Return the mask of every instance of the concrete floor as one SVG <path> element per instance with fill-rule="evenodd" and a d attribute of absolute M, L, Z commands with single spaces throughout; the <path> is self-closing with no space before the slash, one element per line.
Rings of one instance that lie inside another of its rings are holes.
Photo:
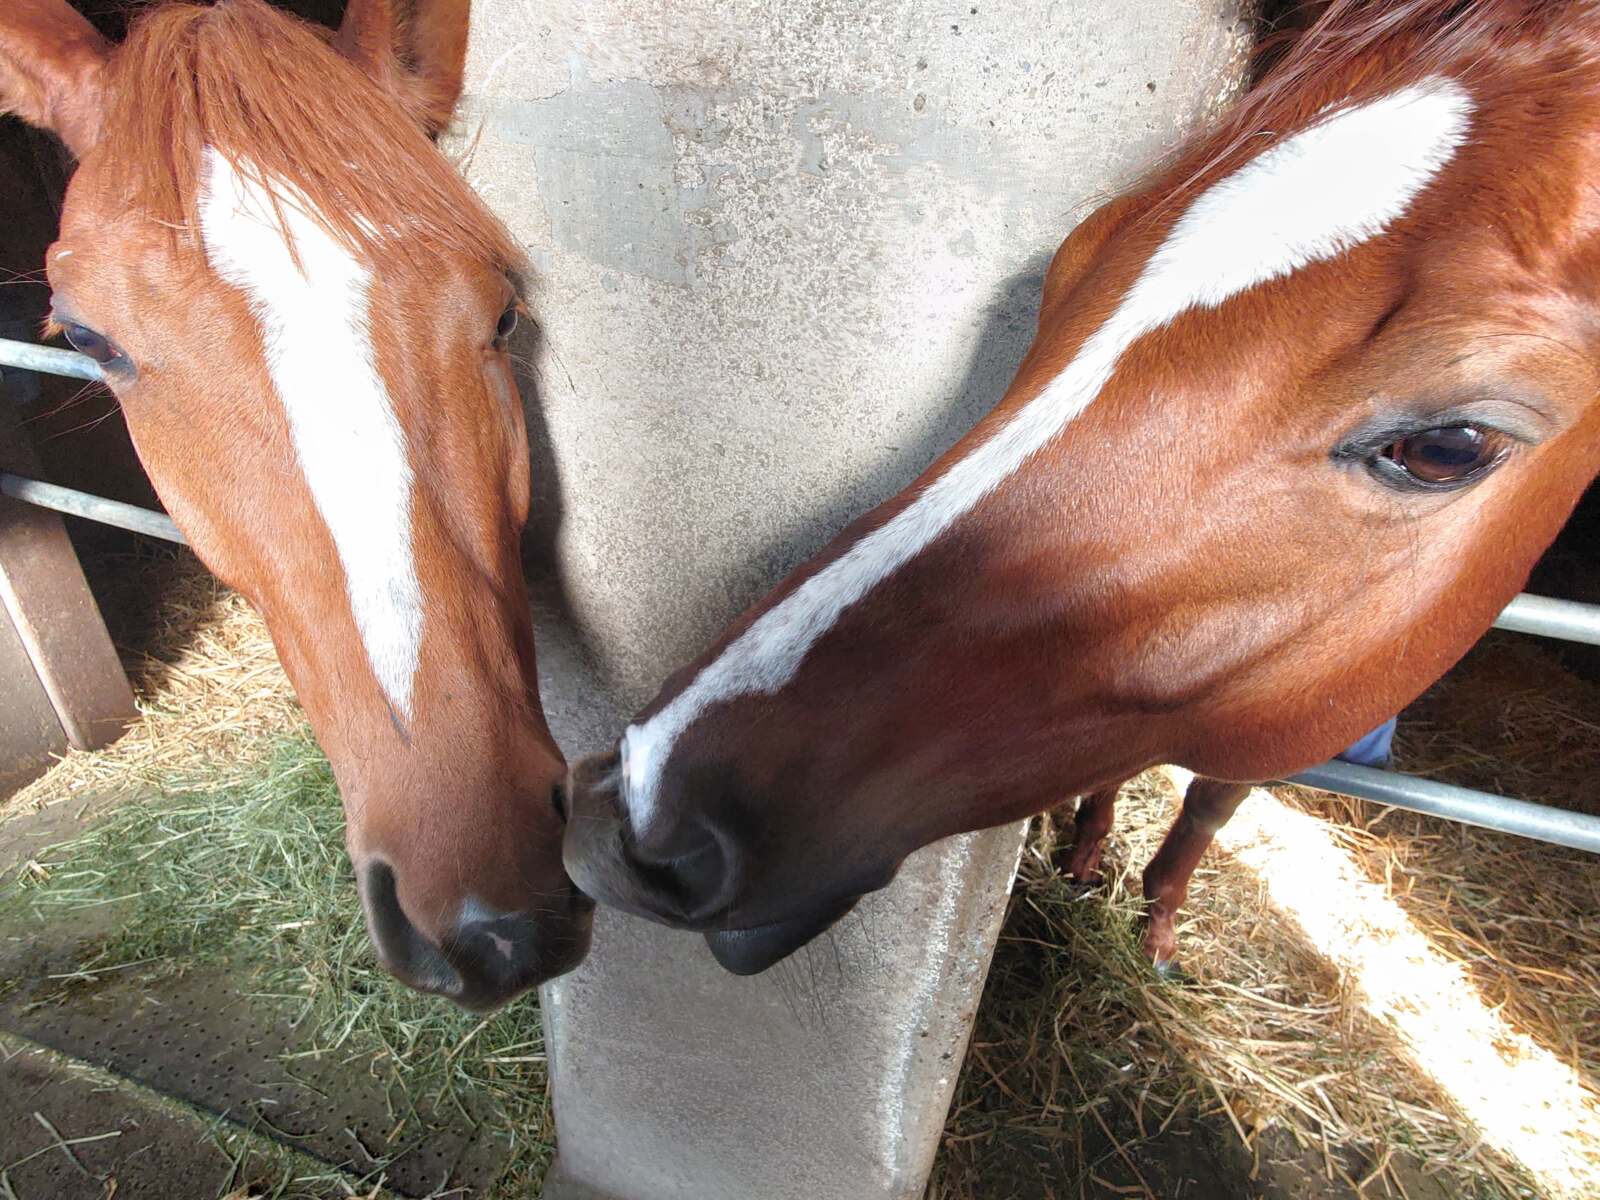
<path fill-rule="evenodd" d="M 79 1197 L 187 1200 L 228 1196 L 238 1185 L 300 1178 L 287 1195 L 301 1197 L 369 1195 L 385 1133 L 396 1125 L 382 1086 L 362 1062 L 297 1057 L 290 1072 L 284 1057 L 305 1048 L 306 1035 L 293 1024 L 294 1005 L 243 995 L 239 977 L 212 965 L 147 979 L 136 970 L 111 972 L 64 988 L 59 978 L 83 960 L 82 947 L 110 930 L 117 917 L 106 907 L 51 926 L 14 916 L 0 932 L 0 1046 L 0 1179 L 0 1200 L 75 1200 Z M 500 1149 L 478 1140 L 470 1113 L 424 1109 L 419 1114 L 431 1133 L 384 1168 L 385 1195 L 424 1196 L 458 1186 L 476 1190 L 498 1173 Z M 0 829 L 0 873 L 8 874 L 40 845 L 63 840 L 97 807 L 77 800 L 9 819 Z M 58 1148 L 41 1115 L 66 1139 L 101 1138 L 72 1147 L 76 1164 Z"/>

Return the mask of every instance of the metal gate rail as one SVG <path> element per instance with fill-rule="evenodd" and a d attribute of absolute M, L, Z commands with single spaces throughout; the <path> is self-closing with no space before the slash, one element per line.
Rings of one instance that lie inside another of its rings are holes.
<path fill-rule="evenodd" d="M 0 367 L 12 367 L 92 381 L 102 381 L 104 376 L 99 364 L 87 356 L 73 351 L 7 339 L 0 339 Z"/>
<path fill-rule="evenodd" d="M 1450 785 L 1435 780 L 1334 761 L 1290 777 L 1287 781 L 1486 828 L 1600 854 L 1600 817 Z M 186 539 L 167 515 L 1 472 L 0 493 L 32 504 L 186 545 Z M 1515 597 L 1495 622 L 1496 628 L 1600 646 L 1600 605 L 1524 594 Z M 97 381 L 103 378 L 99 365 L 84 354 L 0 338 L 0 365 Z"/>
<path fill-rule="evenodd" d="M 1441 817 L 1461 823 L 1600 854 L 1600 817 L 1455 786 L 1424 777 L 1407 775 L 1335 760 L 1290 777 L 1289 782 L 1377 802 L 1388 806 Z"/>
<path fill-rule="evenodd" d="M 41 507 L 164 540 L 187 545 L 187 540 L 168 515 L 156 511 L 0 471 L 0 494 Z"/>

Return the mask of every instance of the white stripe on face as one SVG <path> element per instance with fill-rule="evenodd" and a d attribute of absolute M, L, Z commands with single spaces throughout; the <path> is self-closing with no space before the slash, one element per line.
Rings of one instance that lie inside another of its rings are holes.
<path fill-rule="evenodd" d="M 221 279 L 244 292 L 259 323 L 270 377 L 282 405 L 304 477 L 337 550 L 354 619 L 375 678 L 398 717 L 409 720 L 423 625 L 422 599 L 412 550 L 412 473 L 404 438 L 376 365 L 369 319 L 370 272 L 319 224 L 307 199 L 291 185 L 273 180 L 270 191 L 209 146 L 202 167 L 201 231 L 208 262 Z M 281 225 L 271 200 L 277 196 Z"/>
<path fill-rule="evenodd" d="M 642 726 L 630 726 L 623 737 L 627 801 L 635 828 L 644 828 L 652 815 L 660 771 L 678 736 L 709 706 L 745 694 L 771 694 L 791 680 L 809 650 L 845 611 L 977 505 L 1084 411 L 1107 384 L 1124 352 L 1137 340 L 1191 309 L 1212 308 L 1254 286 L 1338 255 L 1387 229 L 1448 161 L 1467 134 L 1473 102 L 1460 84 L 1440 77 L 1334 114 L 1273 147 L 1200 195 L 1174 226 L 1109 319 L 1083 344 L 1073 361 L 992 438 L 955 463 L 901 512 L 859 541 L 759 618 L 684 690 Z"/>

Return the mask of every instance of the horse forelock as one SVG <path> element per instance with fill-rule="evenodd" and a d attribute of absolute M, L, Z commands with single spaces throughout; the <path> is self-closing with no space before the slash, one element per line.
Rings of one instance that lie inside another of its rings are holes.
<path fill-rule="evenodd" d="M 1170 168 L 1158 172 L 1161 195 L 1152 209 L 1152 216 L 1186 202 L 1211 182 L 1313 121 L 1330 102 L 1357 103 L 1436 77 L 1447 76 L 1474 85 L 1477 76 L 1531 55 L 1542 60 L 1545 86 L 1560 86 L 1551 59 L 1582 45 L 1570 36 L 1575 18 L 1600 27 L 1600 0 L 1330 0 L 1308 30 L 1268 37 L 1257 52 L 1268 64 L 1261 77 L 1208 132 L 1184 145 Z M 1599 38 L 1584 53 L 1600 50 Z"/>
<path fill-rule="evenodd" d="M 514 271 L 522 265 L 522 254 L 514 239 L 431 142 L 406 105 L 333 49 L 325 32 L 260 0 L 226 0 L 214 5 L 162 4 L 139 16 L 114 54 L 106 91 L 106 109 L 97 150 L 115 160 L 114 178 L 125 206 L 196 244 L 204 153 L 213 149 L 269 190 L 276 182 L 291 185 L 316 223 L 350 251 L 375 261 L 397 256 L 423 263 L 441 247 Z"/>

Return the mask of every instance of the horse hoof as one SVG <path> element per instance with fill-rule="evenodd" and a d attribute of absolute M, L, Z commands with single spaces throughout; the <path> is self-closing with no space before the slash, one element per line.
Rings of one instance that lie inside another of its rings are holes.
<path fill-rule="evenodd" d="M 1176 959 L 1177 942 L 1169 923 L 1151 920 L 1145 927 L 1141 941 L 1141 949 L 1144 956 L 1150 963 L 1155 974 L 1161 979 L 1172 979 L 1180 974 Z"/>
<path fill-rule="evenodd" d="M 1163 959 L 1151 959 L 1153 973 L 1162 983 L 1177 985 L 1195 983 L 1195 977 L 1185 970 L 1176 958 L 1170 956 Z"/>
<path fill-rule="evenodd" d="M 1068 900 L 1075 902 L 1085 900 L 1098 893 L 1103 888 L 1104 878 L 1099 873 L 1095 873 L 1088 878 L 1080 879 L 1069 877 L 1066 892 Z"/>

